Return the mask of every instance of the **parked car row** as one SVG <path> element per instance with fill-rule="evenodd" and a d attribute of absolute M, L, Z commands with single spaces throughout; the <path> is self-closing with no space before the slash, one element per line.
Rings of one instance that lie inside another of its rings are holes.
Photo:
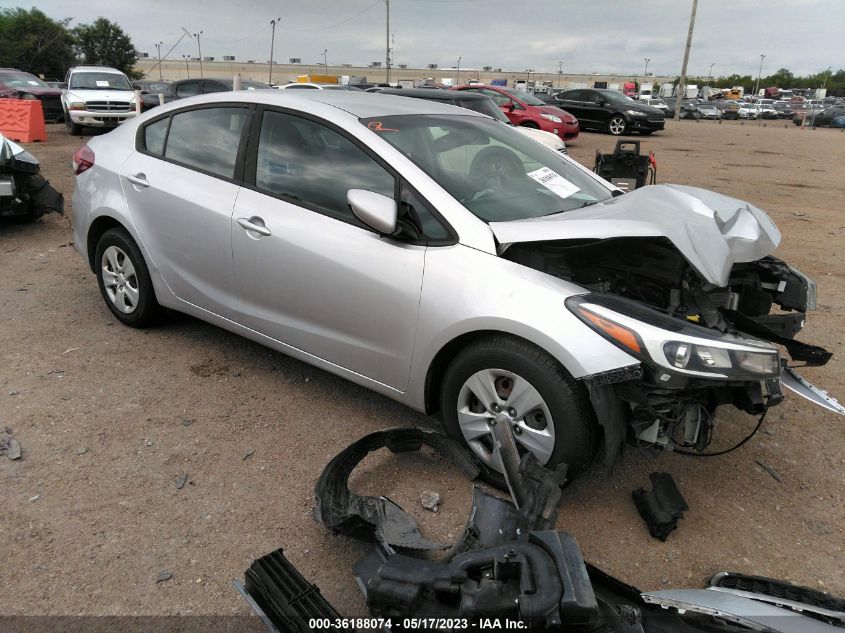
<path fill-rule="evenodd" d="M 794 125 L 809 125 L 817 127 L 836 127 L 841 128 L 845 127 L 845 106 L 839 105 L 826 108 L 820 111 L 813 111 L 796 115 L 793 119 Z"/>

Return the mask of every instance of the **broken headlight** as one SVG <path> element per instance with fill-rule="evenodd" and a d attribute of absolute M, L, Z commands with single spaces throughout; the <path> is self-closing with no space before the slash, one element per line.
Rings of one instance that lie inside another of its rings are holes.
<path fill-rule="evenodd" d="M 586 325 L 622 349 L 648 364 L 690 376 L 739 380 L 757 380 L 780 376 L 781 363 L 777 348 L 761 341 L 730 336 L 668 316 L 644 305 L 616 296 L 595 293 L 568 298 L 566 306 Z"/>

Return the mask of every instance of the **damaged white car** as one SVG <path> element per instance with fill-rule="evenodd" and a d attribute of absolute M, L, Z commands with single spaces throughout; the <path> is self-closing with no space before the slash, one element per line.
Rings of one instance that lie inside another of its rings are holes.
<path fill-rule="evenodd" d="M 612 459 L 627 441 L 704 451 L 711 440 L 717 406 L 730 404 L 758 417 L 782 400 L 784 385 L 840 414 L 843 408 L 786 368 L 787 359 L 822 365 L 831 354 L 794 340 L 815 300 L 814 282 L 772 255 L 781 237 L 767 214 L 745 202 L 689 186 L 650 186 L 625 195 L 573 161 L 488 118 L 463 109 L 415 99 L 341 91 L 253 91 L 210 95 L 173 102 L 92 140 L 75 155 L 77 182 L 73 200 L 75 244 L 96 274 L 105 303 L 119 320 L 134 327 L 151 323 L 162 306 L 193 315 L 332 372 L 426 412 L 440 412 L 449 434 L 466 442 L 483 461 L 499 471 L 491 430 L 497 423 L 510 425 L 521 450 L 531 450 L 546 467 L 565 461 L 572 475 L 583 469 L 601 445 Z"/>

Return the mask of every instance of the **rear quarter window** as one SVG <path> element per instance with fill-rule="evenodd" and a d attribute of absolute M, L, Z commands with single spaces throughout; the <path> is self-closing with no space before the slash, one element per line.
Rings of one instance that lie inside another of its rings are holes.
<path fill-rule="evenodd" d="M 168 126 L 170 122 L 170 117 L 168 117 L 154 122 L 145 127 L 143 137 L 144 147 L 147 152 L 159 156 L 164 155 L 164 148 Z"/>
<path fill-rule="evenodd" d="M 234 178 L 236 160 L 243 128 L 247 115 L 247 107 L 212 107 L 178 113 L 173 115 L 164 150 L 164 158 L 192 167 L 228 178 Z"/>

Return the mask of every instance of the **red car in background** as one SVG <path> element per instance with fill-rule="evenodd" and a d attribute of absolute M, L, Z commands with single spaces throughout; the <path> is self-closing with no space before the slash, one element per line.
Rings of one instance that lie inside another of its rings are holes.
<path fill-rule="evenodd" d="M 570 141 L 578 137 L 580 131 L 578 121 L 573 115 L 558 107 L 546 104 L 529 93 L 514 90 L 499 86 L 477 85 L 453 86 L 451 90 L 464 90 L 479 93 L 489 97 L 500 107 L 513 124 L 538 129 L 556 134 L 564 141 Z"/>
<path fill-rule="evenodd" d="M 0 98 L 8 98 L 28 100 L 40 100 L 45 121 L 52 122 L 60 122 L 64 120 L 64 112 L 61 105 L 61 89 L 53 88 L 39 78 L 31 74 L 15 68 L 0 68 Z"/>

